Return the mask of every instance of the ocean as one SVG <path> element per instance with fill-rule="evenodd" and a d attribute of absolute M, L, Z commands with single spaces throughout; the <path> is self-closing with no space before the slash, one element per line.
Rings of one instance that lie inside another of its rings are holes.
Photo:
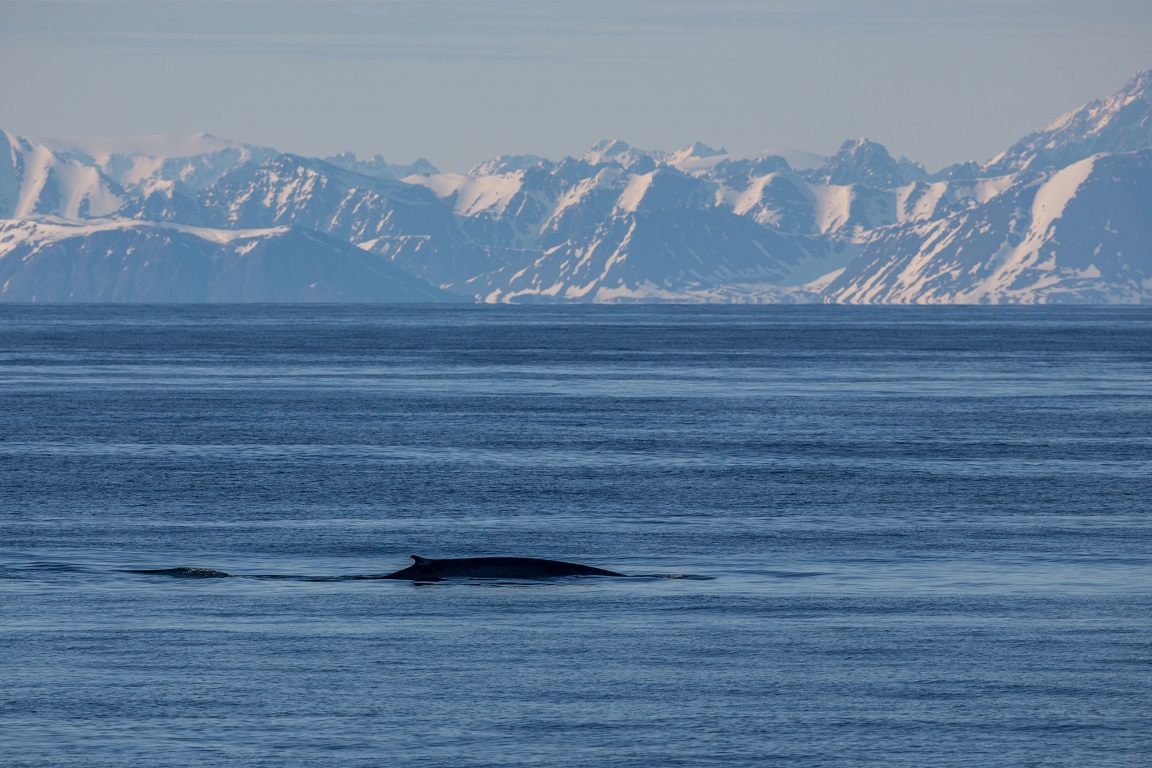
<path fill-rule="evenodd" d="M 1152 755 L 1152 308 L 906 307 L 0 306 L 0 760 L 6 768 L 497 766 L 1149 766 Z M 373 579 L 408 566 L 410 557 L 553 557 L 631 576 L 414 582 Z M 211 568 L 230 577 L 201 578 L 140 571 Z"/>

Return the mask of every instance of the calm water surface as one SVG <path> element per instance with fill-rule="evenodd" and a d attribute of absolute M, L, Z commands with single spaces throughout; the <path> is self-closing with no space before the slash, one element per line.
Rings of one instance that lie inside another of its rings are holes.
<path fill-rule="evenodd" d="M 1152 309 L 964 308 L 0 307 L 0 751 L 5 766 L 830 766 L 1149 766 L 1152 749 Z M 438 557 L 501 555 L 564 558 L 642 577 L 419 584 L 365 579 L 405 567 L 410 554 Z M 189 579 L 132 573 L 174 567 L 218 568 L 233 578 Z"/>

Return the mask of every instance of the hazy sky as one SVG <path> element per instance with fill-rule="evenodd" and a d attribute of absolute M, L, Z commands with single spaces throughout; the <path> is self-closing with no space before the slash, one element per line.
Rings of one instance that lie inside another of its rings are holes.
<path fill-rule="evenodd" d="M 831 154 L 845 138 L 866 136 L 933 169 L 955 161 L 988 158 L 1022 135 L 1078 105 L 1117 90 L 1137 70 L 1152 68 L 1152 3 L 1147 0 L 699 0 L 0 0 L 0 129 L 36 137 L 200 132 L 315 156 L 349 150 L 402 163 L 424 156 L 445 170 L 463 170 L 496 154 L 578 155 L 600 138 L 619 138 L 643 148 L 675 149 L 696 139 L 740 153 L 780 147 Z"/>

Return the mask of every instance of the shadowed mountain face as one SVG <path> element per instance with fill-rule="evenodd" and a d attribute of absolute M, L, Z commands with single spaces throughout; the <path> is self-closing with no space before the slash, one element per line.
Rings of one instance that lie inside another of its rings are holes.
<path fill-rule="evenodd" d="M 600 576 L 621 577 L 625 574 L 578 564 L 544 559 L 509 557 L 492 557 L 449 559 L 429 559 L 413 555 L 414 564 L 400 571 L 388 575 L 382 578 L 399 580 L 430 581 L 458 578 L 544 579 L 577 576 Z"/>
<path fill-rule="evenodd" d="M 291 227 L 231 232 L 114 221 L 105 226 L 69 226 L 0 221 L 0 239 L 14 243 L 5 258 L 0 259 L 0 282 L 5 300 L 28 302 L 202 303 L 206 302 L 337 303 L 399 303 L 458 302 L 466 299 L 442 290 L 344 242 L 315 231 Z"/>
<path fill-rule="evenodd" d="M 580 158 L 554 162 L 534 156 L 505 156 L 477 165 L 467 174 L 442 174 L 425 161 L 405 166 L 339 154 L 324 161 L 205 136 L 45 142 L 0 133 L 0 301 L 197 301 L 774 302 L 958 303 L 1152 302 L 1152 275 L 1148 263 L 1152 135 L 1152 72 L 1142 72 L 1116 94 L 1084 105 L 1024 138 L 992 161 L 952 166 L 932 175 L 867 138 L 848 141 L 829 159 L 782 151 L 740 157 L 697 143 L 675 152 L 641 150 L 618 140 L 600 142 Z"/>

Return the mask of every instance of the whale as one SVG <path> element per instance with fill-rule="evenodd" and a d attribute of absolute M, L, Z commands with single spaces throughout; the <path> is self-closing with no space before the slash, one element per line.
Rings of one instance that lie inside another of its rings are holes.
<path fill-rule="evenodd" d="M 179 567 L 175 568 L 138 570 L 131 570 L 127 572 L 145 575 L 168 576 L 178 578 L 198 578 L 202 579 L 211 578 L 231 578 L 232 574 L 212 569 L 193 567 Z"/>
<path fill-rule="evenodd" d="M 408 567 L 379 578 L 418 581 L 437 581 L 456 578 L 489 579 L 545 579 L 574 576 L 593 576 L 626 577 L 621 573 L 579 564 L 554 560 L 520 557 L 493 557 L 434 559 L 411 555 L 414 563 Z"/>

